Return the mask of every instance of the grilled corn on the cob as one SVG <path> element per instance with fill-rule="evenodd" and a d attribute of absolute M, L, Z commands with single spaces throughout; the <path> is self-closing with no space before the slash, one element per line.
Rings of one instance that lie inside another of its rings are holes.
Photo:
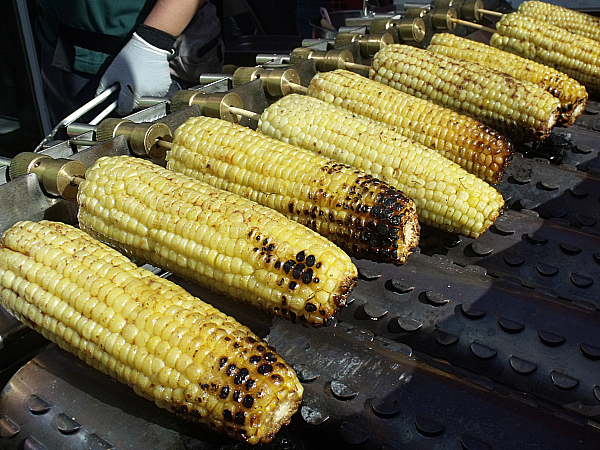
<path fill-rule="evenodd" d="M 265 134 L 315 152 L 365 171 L 399 189 L 415 201 L 420 221 L 448 231 L 477 237 L 489 227 L 499 214 L 504 202 L 501 194 L 488 184 L 437 153 L 397 133 L 387 126 L 379 124 L 367 118 L 359 117 L 344 109 L 311 97 L 293 94 L 279 100 L 264 111 L 259 122 L 259 129 Z M 292 120 L 298 120 L 293 127 L 285 126 Z"/>
<path fill-rule="evenodd" d="M 558 117 L 560 102 L 550 94 L 534 84 L 522 81 L 472 62 L 455 59 L 414 47 L 396 44 L 385 47 L 372 58 L 371 78 L 412 95 L 427 99 L 437 104 L 474 117 L 510 137 L 518 139 L 542 139 L 549 135 Z"/>
<path fill-rule="evenodd" d="M 190 119 L 177 129 L 172 149 L 167 153 L 167 168 L 245 197 L 276 210 L 288 217 L 318 232 L 340 246 L 351 256 L 401 264 L 418 244 L 419 226 L 414 203 L 397 190 L 361 171 L 268 137 L 251 129 L 222 120 L 206 117 L 196 117 Z M 287 125 L 291 128 L 295 122 L 293 118 Z"/>
<path fill-rule="evenodd" d="M 490 45 L 549 66 L 567 74 L 585 86 L 588 91 L 600 91 L 600 42 L 570 32 L 562 28 L 516 13 L 504 14 L 496 24 L 497 32 L 493 34 L 490 40 Z"/>
<path fill-rule="evenodd" d="M 520 4 L 517 12 L 526 16 L 543 21 L 548 23 L 565 29 L 572 33 L 578 34 L 600 42 L 600 18 L 564 7 L 539 1 L 533 1 L 529 0 Z"/>
<path fill-rule="evenodd" d="M 344 108 L 355 113 L 394 127 L 395 131 L 436 151 L 470 172 L 491 183 L 496 183 L 500 181 L 513 155 L 513 145 L 501 134 L 469 116 L 463 115 L 420 98 L 410 95 L 346 70 L 318 73 L 312 80 L 308 88 L 308 95 Z"/>
<path fill-rule="evenodd" d="M 584 86 L 564 73 L 545 65 L 493 47 L 489 45 L 447 33 L 439 33 L 434 35 L 427 49 L 433 52 L 456 58 L 480 63 L 488 67 L 508 74 L 518 79 L 535 83 L 557 98 L 561 103 L 560 115 L 558 121 L 559 125 L 568 126 L 573 124 L 577 118 L 584 110 L 587 103 L 588 95 Z"/>
<path fill-rule="evenodd" d="M 80 227 L 93 236 L 133 257 L 194 280 L 205 286 L 261 309 L 305 323 L 320 325 L 332 318 L 345 301 L 357 278 L 357 270 L 346 253 L 325 238 L 269 208 L 137 158 L 122 156 L 100 158 L 86 173 L 86 180 L 80 184 L 78 194 Z"/>
<path fill-rule="evenodd" d="M 287 423 L 300 404 L 303 389 L 293 370 L 246 327 L 190 294 L 177 285 L 135 265 L 125 257 L 77 229 L 65 224 L 44 221 L 39 223 L 21 221 L 5 232 L 0 245 L 0 298 L 2 306 L 25 323 L 93 367 L 134 388 L 136 393 L 181 416 L 213 427 L 232 436 L 251 443 L 268 442 L 283 424 Z"/>

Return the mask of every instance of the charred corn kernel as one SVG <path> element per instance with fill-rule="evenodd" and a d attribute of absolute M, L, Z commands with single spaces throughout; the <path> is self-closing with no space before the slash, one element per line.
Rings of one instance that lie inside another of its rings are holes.
<path fill-rule="evenodd" d="M 513 155 L 513 145 L 501 134 L 469 116 L 459 114 L 451 110 L 376 82 L 355 73 L 344 70 L 319 73 L 312 79 L 308 89 L 308 95 L 334 104 L 355 113 L 394 127 L 395 131 L 436 151 L 468 171 L 491 183 L 496 183 L 500 181 Z"/>
<path fill-rule="evenodd" d="M 419 226 L 414 203 L 397 190 L 371 176 L 348 166 L 268 137 L 251 129 L 218 119 L 195 116 L 177 129 L 172 148 L 167 154 L 167 168 L 239 195 L 276 210 L 288 217 L 316 231 L 339 245 L 351 256 L 401 264 L 418 244 Z M 289 117 L 285 126 L 292 126 L 288 132 L 296 137 L 303 133 L 297 125 L 299 117 Z"/>
<path fill-rule="evenodd" d="M 460 60 L 406 45 L 393 44 L 384 48 L 373 57 L 370 78 L 409 94 L 429 100 L 437 104 L 478 119 L 500 132 L 517 139 L 541 139 L 548 136 L 558 117 L 560 102 L 550 94 L 534 84 L 521 81 L 473 62 Z M 429 79 L 421 85 L 417 86 L 415 81 Z"/>
<path fill-rule="evenodd" d="M 600 90 L 600 43 L 591 39 L 570 32 L 562 28 L 516 13 L 504 14 L 496 25 L 497 32 L 493 34 L 490 40 L 490 45 L 551 67 L 565 73 L 585 86 L 588 91 L 595 90 Z"/>
<path fill-rule="evenodd" d="M 600 42 L 600 18 L 564 7 L 543 2 L 537 1 L 525 1 L 519 5 L 517 12 L 521 14 L 565 29 L 572 33 L 578 34 Z"/>
<path fill-rule="evenodd" d="M 518 79 L 528 81 L 538 85 L 558 99 L 561 104 L 560 113 L 558 121 L 559 125 L 567 126 L 572 125 L 580 114 L 584 111 L 588 98 L 587 90 L 577 81 L 563 73 L 548 66 L 490 46 L 486 44 L 446 33 L 434 34 L 428 49 L 433 52 L 456 58 L 479 63 L 491 68 L 508 74 Z"/>
<path fill-rule="evenodd" d="M 501 194 L 488 184 L 437 153 L 395 132 L 391 128 L 309 96 L 293 94 L 285 97 L 268 107 L 262 114 L 258 127 L 265 134 L 351 165 L 375 176 L 402 191 L 415 202 L 420 220 L 424 223 L 452 232 L 477 237 L 487 229 L 497 217 L 504 203 Z M 297 117 L 304 134 L 293 139 L 281 124 L 293 116 Z M 348 147 L 342 148 L 339 144 L 344 137 L 348 139 Z"/>
<path fill-rule="evenodd" d="M 330 241 L 311 230 L 286 218 L 272 209 L 137 158 L 123 156 L 100 158 L 86 173 L 86 180 L 80 184 L 78 194 L 80 227 L 93 236 L 130 256 L 194 280 L 204 286 L 261 309 L 305 323 L 320 325 L 331 319 L 346 300 L 357 279 L 357 270 L 346 253 Z M 133 219 L 143 224 L 146 232 L 134 235 L 129 226 Z M 334 277 L 328 275 L 332 266 L 341 268 Z M 335 255 L 331 260 L 324 260 L 323 255 Z M 143 215 L 142 210 L 150 210 L 153 214 Z"/>
<path fill-rule="evenodd" d="M 262 341 L 247 328 L 173 283 L 137 266 L 116 251 L 95 240 L 80 230 L 61 223 L 43 221 L 39 223 L 21 221 L 5 232 L 0 245 L 0 302 L 11 314 L 93 367 L 132 387 L 138 394 L 183 417 L 209 425 L 224 433 L 251 443 L 268 442 L 283 424 L 287 423 L 300 404 L 303 388 L 292 369 Z M 121 315 L 107 304 L 108 297 L 101 299 L 90 293 L 85 282 L 74 272 L 87 273 L 124 299 L 123 304 L 132 306 Z M 188 341 L 175 342 L 173 334 L 194 336 L 203 350 L 203 359 L 197 358 L 197 347 L 188 345 Z M 146 332 L 145 318 L 154 314 L 162 318 L 161 328 Z M 83 293 L 96 305 L 88 310 L 77 302 Z M 100 321 L 96 316 L 101 305 L 105 310 Z M 140 343 L 135 340 L 136 335 L 144 336 Z M 73 268 L 66 271 L 65 261 Z"/>

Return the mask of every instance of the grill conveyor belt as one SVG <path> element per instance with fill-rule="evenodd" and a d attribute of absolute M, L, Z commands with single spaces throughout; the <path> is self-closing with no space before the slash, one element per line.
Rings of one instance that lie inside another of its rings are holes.
<path fill-rule="evenodd" d="M 399 267 L 356 260 L 361 276 L 348 307 L 340 313 L 336 326 L 316 330 L 270 318 L 217 297 L 180 278 L 174 280 L 265 336 L 283 357 L 297 369 L 306 391 L 303 405 L 290 426 L 281 431 L 272 448 L 438 448 L 442 449 L 529 448 L 560 449 L 597 448 L 600 441 L 600 328 L 598 279 L 600 260 L 599 216 L 600 178 L 595 169 L 598 159 L 597 132 L 577 126 L 555 132 L 556 139 L 569 138 L 563 147 L 520 149 L 499 188 L 507 198 L 507 209 L 492 228 L 475 241 L 424 227 L 419 251 Z M 24 345 L 22 328 L 0 315 L 2 339 L 0 374 L 8 383 L 0 396 L 0 448 L 82 448 L 83 442 L 90 448 L 121 448 L 140 431 L 163 448 L 232 448 L 245 447 L 205 433 L 172 417 L 56 349 L 43 352 L 11 378 L 12 373 L 31 356 L 13 350 Z M 34 191 L 31 204 L 10 211 L 22 219 L 52 218 L 74 223 L 74 204 L 32 201 L 42 193 L 23 179 L 18 186 Z M 32 410 L 29 401 L 38 397 L 53 405 L 41 414 Z M 81 426 L 66 433 L 58 426 L 71 423 L 65 417 L 75 420 Z M 28 372 L 43 375 L 43 382 L 27 381 Z M 116 138 L 109 151 L 118 154 L 123 143 Z M 72 393 L 79 401 L 60 399 L 63 391 Z M 33 339 L 26 351 L 35 352 L 41 343 Z M 114 410 L 104 410 L 114 399 Z"/>

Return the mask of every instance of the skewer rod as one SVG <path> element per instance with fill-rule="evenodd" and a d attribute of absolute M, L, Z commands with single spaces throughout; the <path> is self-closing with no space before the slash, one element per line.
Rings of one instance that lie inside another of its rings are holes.
<path fill-rule="evenodd" d="M 492 33 L 496 33 L 495 29 L 478 24 L 459 19 L 452 19 L 453 22 L 457 24 L 461 24 L 462 25 L 480 30 L 485 31 Z"/>
<path fill-rule="evenodd" d="M 299 84 L 291 82 L 288 82 L 288 85 L 295 91 L 300 93 L 305 94 L 308 92 L 308 88 Z"/>
<path fill-rule="evenodd" d="M 230 113 L 239 115 L 246 118 L 258 121 L 260 118 L 260 114 L 240 108 L 235 107 L 233 106 L 229 106 L 229 111 Z"/>
<path fill-rule="evenodd" d="M 369 71 L 371 67 L 367 65 L 360 64 L 349 62 L 345 62 L 345 65 L 347 69 L 360 70 L 369 72 L 367 71 Z"/>
<path fill-rule="evenodd" d="M 497 17 L 501 17 L 505 14 L 504 13 L 496 11 L 483 9 L 479 9 L 478 11 L 484 14 L 486 14 Z"/>

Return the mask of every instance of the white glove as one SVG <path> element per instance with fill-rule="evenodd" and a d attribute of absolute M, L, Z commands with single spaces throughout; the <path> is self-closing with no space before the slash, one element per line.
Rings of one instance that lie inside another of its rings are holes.
<path fill-rule="evenodd" d="M 118 101 L 117 112 L 122 115 L 126 115 L 139 106 L 139 99 L 144 96 L 159 97 L 164 97 L 168 92 L 172 82 L 170 72 L 168 57 L 171 53 L 150 44 L 134 33 L 132 37 L 117 55 L 102 77 L 96 93 L 98 95 L 117 82 L 120 86 Z"/>

